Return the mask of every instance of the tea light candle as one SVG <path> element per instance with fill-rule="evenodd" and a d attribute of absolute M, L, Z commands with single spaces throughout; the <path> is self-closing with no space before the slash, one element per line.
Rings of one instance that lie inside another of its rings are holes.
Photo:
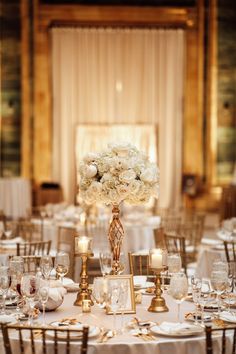
<path fill-rule="evenodd" d="M 86 313 L 91 312 L 91 304 L 90 300 L 88 300 L 84 299 L 83 301 L 82 299 L 82 312 Z"/>
<path fill-rule="evenodd" d="M 150 256 L 151 260 L 150 258 L 151 267 L 155 269 L 159 269 L 162 268 L 163 264 L 163 259 L 162 250 L 160 249 L 153 249 L 151 253 L 151 258 Z"/>
<path fill-rule="evenodd" d="M 78 252 L 81 253 L 88 253 L 89 246 L 89 242 L 90 242 L 89 238 L 85 236 L 81 236 L 83 237 L 78 237 Z"/>

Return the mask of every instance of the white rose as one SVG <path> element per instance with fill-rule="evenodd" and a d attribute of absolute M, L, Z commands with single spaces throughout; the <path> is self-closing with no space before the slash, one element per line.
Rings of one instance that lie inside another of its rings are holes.
<path fill-rule="evenodd" d="M 109 194 L 109 197 L 110 201 L 116 203 L 120 203 L 121 199 L 122 200 L 120 196 L 119 195 L 116 190 L 112 189 L 111 191 L 110 189 L 108 196 Z"/>
<path fill-rule="evenodd" d="M 129 189 L 129 191 L 130 193 L 136 195 L 134 194 L 138 194 L 140 189 L 141 185 L 142 182 L 141 182 L 137 180 L 133 180 L 133 182 L 132 180 L 128 187 Z"/>
<path fill-rule="evenodd" d="M 97 172 L 97 169 L 95 165 L 86 165 L 84 169 L 83 174 L 86 176 L 84 177 L 91 178 L 93 177 L 96 176 Z"/>
<path fill-rule="evenodd" d="M 142 172 L 140 176 L 140 179 L 145 182 L 150 183 L 152 183 L 157 182 L 158 178 L 158 173 L 156 168 L 152 167 L 149 167 L 142 171 Z"/>
<path fill-rule="evenodd" d="M 157 198 L 159 197 L 159 185 L 156 183 L 152 188 L 152 192 L 154 197 Z"/>
<path fill-rule="evenodd" d="M 91 152 L 92 153 L 89 153 L 83 158 L 84 162 L 88 164 L 95 161 L 99 158 L 99 154 Z"/>
<path fill-rule="evenodd" d="M 93 181 L 90 186 L 89 188 L 91 191 L 92 192 L 95 194 L 97 194 L 101 193 L 102 189 L 102 184 L 100 182 L 94 181 Z"/>
<path fill-rule="evenodd" d="M 124 143 L 120 144 L 108 144 L 108 147 L 115 153 L 119 156 L 123 156 L 124 157 L 128 156 L 130 151 L 132 148 L 132 146 L 128 143 Z"/>
<path fill-rule="evenodd" d="M 127 186 L 122 185 L 118 185 L 116 188 L 118 193 L 122 198 L 122 199 L 126 197 L 128 194 L 129 190 Z"/>
<path fill-rule="evenodd" d="M 109 173 L 104 173 L 103 177 L 101 179 L 102 184 L 103 183 L 107 181 L 112 181 L 114 179 L 112 175 L 108 172 Z"/>
<path fill-rule="evenodd" d="M 119 179 L 120 181 L 125 183 L 129 183 L 136 178 L 136 175 L 134 171 L 132 170 L 125 170 L 127 171 L 123 171 L 119 176 Z"/>

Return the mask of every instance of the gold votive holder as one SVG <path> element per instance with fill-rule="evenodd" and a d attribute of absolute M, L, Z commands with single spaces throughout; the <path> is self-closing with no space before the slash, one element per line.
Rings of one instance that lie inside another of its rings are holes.
<path fill-rule="evenodd" d="M 87 313 L 91 312 L 91 301 L 86 299 L 82 300 L 82 311 L 83 313 Z"/>

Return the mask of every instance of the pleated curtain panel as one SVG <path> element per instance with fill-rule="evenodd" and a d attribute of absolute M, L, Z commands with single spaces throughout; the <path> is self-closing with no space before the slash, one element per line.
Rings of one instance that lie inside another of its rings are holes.
<path fill-rule="evenodd" d="M 51 30 L 52 39 L 53 99 L 53 165 L 52 178 L 62 184 L 66 201 L 73 202 L 75 198 L 77 179 L 76 164 L 83 154 L 93 146 L 97 149 L 104 147 L 104 143 L 113 139 L 111 126 L 120 127 L 120 136 L 115 135 L 116 142 L 129 140 L 133 144 L 145 149 L 152 159 L 156 159 L 160 169 L 160 190 L 159 207 L 180 206 L 182 163 L 182 117 L 185 35 L 183 29 L 101 28 L 55 28 Z"/>

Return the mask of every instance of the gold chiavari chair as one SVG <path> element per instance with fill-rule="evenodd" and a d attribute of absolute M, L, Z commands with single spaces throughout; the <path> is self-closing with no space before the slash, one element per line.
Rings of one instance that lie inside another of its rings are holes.
<path fill-rule="evenodd" d="M 35 224 L 28 220 L 19 220 L 18 225 L 18 235 L 28 242 L 32 242 L 43 241 L 43 229 L 41 221 L 39 224 Z"/>
<path fill-rule="evenodd" d="M 180 225 L 179 232 L 180 236 L 185 238 L 186 254 L 186 259 L 187 263 L 194 262 L 196 261 L 198 250 L 199 244 L 200 246 L 202 236 L 200 223 L 196 222 L 192 222 L 190 221 L 184 223 Z"/>
<path fill-rule="evenodd" d="M 47 241 L 43 242 L 38 242 L 20 243 L 16 243 L 17 249 L 17 256 L 27 256 L 32 255 L 36 256 L 36 255 L 40 256 L 44 255 L 48 255 L 50 251 L 51 247 L 51 241 Z"/>
<path fill-rule="evenodd" d="M 153 273 L 150 268 L 149 259 L 149 254 L 145 254 L 133 253 L 129 252 L 128 255 L 129 262 L 130 272 L 132 275 L 142 275 L 146 276 L 153 275 Z"/>
<path fill-rule="evenodd" d="M 164 236 L 165 245 L 168 252 L 169 253 L 177 253 L 180 255 L 182 263 L 182 267 L 187 275 L 187 268 L 186 253 L 186 249 L 185 238 L 181 236 L 177 235 L 169 234 L 165 233 Z"/>
<path fill-rule="evenodd" d="M 178 234 L 181 223 L 181 217 L 179 216 L 169 216 L 161 219 L 161 225 L 163 228 L 165 233 L 173 233 Z"/>
<path fill-rule="evenodd" d="M 235 354 L 236 352 L 236 326 L 232 326 L 221 328 L 213 328 L 209 325 L 208 324 L 205 328 L 206 344 L 206 354 L 216 354 L 214 353 L 221 354 Z M 214 351 L 213 344 L 213 340 L 212 338 L 213 334 L 221 334 L 221 353 L 217 347 L 217 351 Z M 229 336 L 231 335 L 232 336 L 232 340 L 230 340 L 229 338 L 227 342 L 227 338 L 228 334 Z"/>
<path fill-rule="evenodd" d="M 235 241 L 224 241 L 224 246 L 226 259 L 228 263 L 232 261 L 236 262 L 236 245 Z"/>
<path fill-rule="evenodd" d="M 13 325 L 1 324 L 1 328 L 4 342 L 5 354 L 13 354 L 16 347 L 21 354 L 33 354 L 37 353 L 50 354 L 54 353 L 55 354 L 61 353 L 70 354 L 72 346 L 75 341 L 75 336 L 78 335 L 78 340 L 81 340 L 81 345 L 80 354 L 86 354 L 87 352 L 89 326 L 84 326 L 82 330 L 60 328 L 19 325 L 15 324 Z M 78 342 L 76 342 L 74 347 L 78 353 Z"/>

